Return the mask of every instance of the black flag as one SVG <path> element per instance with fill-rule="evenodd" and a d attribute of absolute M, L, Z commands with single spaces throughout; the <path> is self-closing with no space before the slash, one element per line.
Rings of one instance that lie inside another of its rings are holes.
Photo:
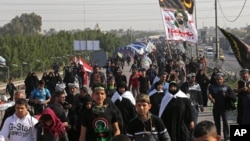
<path fill-rule="evenodd" d="M 159 0 L 160 7 L 168 8 L 179 9 L 187 10 L 189 14 L 193 14 L 194 2 L 194 0 Z"/>
<path fill-rule="evenodd" d="M 228 40 L 231 46 L 231 48 L 233 51 L 238 62 L 241 66 L 243 68 L 245 68 L 250 69 L 250 49 L 249 45 L 248 45 L 241 40 L 236 37 L 232 34 L 228 32 L 221 28 L 219 28 L 220 30 L 223 34 Z"/>

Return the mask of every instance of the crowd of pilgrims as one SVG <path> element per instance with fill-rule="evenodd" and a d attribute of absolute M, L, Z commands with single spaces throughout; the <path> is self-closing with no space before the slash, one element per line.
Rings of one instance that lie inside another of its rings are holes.
<path fill-rule="evenodd" d="M 239 82 L 239 86 L 234 92 L 232 88 L 224 83 L 224 75 L 215 67 L 210 78 L 207 74 L 206 58 L 202 57 L 197 59 L 191 58 L 189 61 L 183 60 L 185 54 L 178 54 L 175 59 L 160 57 L 149 53 L 152 63 L 148 69 L 143 68 L 141 60 L 143 56 L 135 55 L 134 58 L 128 57 L 121 58 L 117 56 L 108 60 L 105 66 L 94 65 L 91 73 L 84 71 L 82 64 L 74 63 L 70 66 L 64 67 L 62 77 L 59 71 L 44 73 L 40 80 L 35 73 L 29 73 L 25 80 L 25 95 L 29 100 L 26 105 L 28 113 L 37 120 L 33 125 L 37 132 L 36 140 L 41 141 L 110 141 L 119 134 L 126 135 L 129 139 L 137 141 L 184 141 L 197 140 L 193 132 L 197 124 L 199 112 L 203 112 L 204 108 L 208 105 L 210 99 L 213 104 L 213 114 L 215 126 L 217 130 L 217 134 L 221 135 L 220 117 L 222 117 L 223 123 L 223 133 L 225 140 L 229 139 L 228 111 L 235 109 L 234 102 L 236 101 L 235 92 L 239 93 L 238 102 L 238 124 L 249 124 L 248 113 L 244 107 L 250 102 L 243 101 L 249 91 L 248 70 L 244 68 L 241 72 L 242 79 Z M 15 113 L 17 117 L 16 107 L 11 110 L 6 110 L 1 127 L 0 135 L 6 135 L 7 126 L 5 122 L 10 121 L 8 117 Z M 20 91 L 13 95 L 16 105 L 25 103 L 20 100 Z M 128 77 L 123 73 L 125 64 L 130 67 L 130 76 Z M 12 138 L 9 136 L 22 136 L 18 134 L 14 134 L 9 132 L 6 138 L 15 139 L 22 139 L 17 137 Z M 88 73 L 88 78 L 84 77 L 84 73 Z M 105 68 L 105 74 L 100 70 Z M 85 83 L 87 78 L 89 82 L 88 85 Z M 91 88 L 90 92 L 87 87 Z"/>

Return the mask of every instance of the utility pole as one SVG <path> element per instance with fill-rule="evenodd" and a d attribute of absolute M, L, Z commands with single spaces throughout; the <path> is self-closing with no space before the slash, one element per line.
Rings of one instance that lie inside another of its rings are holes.
<path fill-rule="evenodd" d="M 195 19 L 196 31 L 197 29 L 197 17 L 196 4 L 195 5 Z M 197 60 L 199 56 L 198 44 L 199 42 L 197 40 L 196 46 L 196 50 Z M 195 3 L 196 3 L 196 2 L 195 1 Z"/>
<path fill-rule="evenodd" d="M 217 0 L 215 0 L 215 40 L 216 54 L 215 58 L 216 56 L 216 58 L 214 59 L 219 60 L 219 47 L 218 43 L 219 45 L 218 40 L 218 30 L 217 15 Z"/>

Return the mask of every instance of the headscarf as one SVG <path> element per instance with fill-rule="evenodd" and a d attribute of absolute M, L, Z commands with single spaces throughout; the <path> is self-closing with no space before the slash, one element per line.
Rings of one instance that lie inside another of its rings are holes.
<path fill-rule="evenodd" d="M 169 84 L 169 93 L 173 95 L 175 95 L 179 90 L 179 88 L 176 82 L 175 81 L 171 81 Z M 176 90 L 175 91 L 171 90 L 170 89 L 171 86 L 176 86 Z"/>
<path fill-rule="evenodd" d="M 40 122 L 43 123 L 43 128 L 44 128 L 49 131 L 52 135 L 57 136 L 55 137 L 62 136 L 66 131 L 66 130 L 63 124 L 59 118 L 57 117 L 55 113 L 51 108 L 47 107 L 48 108 L 44 109 L 41 115 Z M 48 126 L 44 123 L 49 120 L 50 120 L 51 118 L 53 122 L 51 126 Z"/>
<path fill-rule="evenodd" d="M 125 84 L 127 83 L 121 82 L 119 83 L 118 83 L 117 87 L 117 91 L 121 96 L 122 94 L 119 90 L 119 88 L 125 88 L 125 91 L 129 90 L 128 89 L 127 85 Z"/>

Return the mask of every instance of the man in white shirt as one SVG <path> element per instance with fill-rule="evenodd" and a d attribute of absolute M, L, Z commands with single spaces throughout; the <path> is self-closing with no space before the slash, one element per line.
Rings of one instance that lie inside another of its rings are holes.
<path fill-rule="evenodd" d="M 5 140 L 14 141 L 36 141 L 36 130 L 34 126 L 35 126 L 38 121 L 34 117 L 30 116 L 29 112 L 28 111 L 28 101 L 27 103 L 26 99 L 17 99 L 15 103 L 15 113 L 11 116 L 6 119 L 3 126 L 1 132 L 0 130 L 0 135 L 4 136 Z"/>

